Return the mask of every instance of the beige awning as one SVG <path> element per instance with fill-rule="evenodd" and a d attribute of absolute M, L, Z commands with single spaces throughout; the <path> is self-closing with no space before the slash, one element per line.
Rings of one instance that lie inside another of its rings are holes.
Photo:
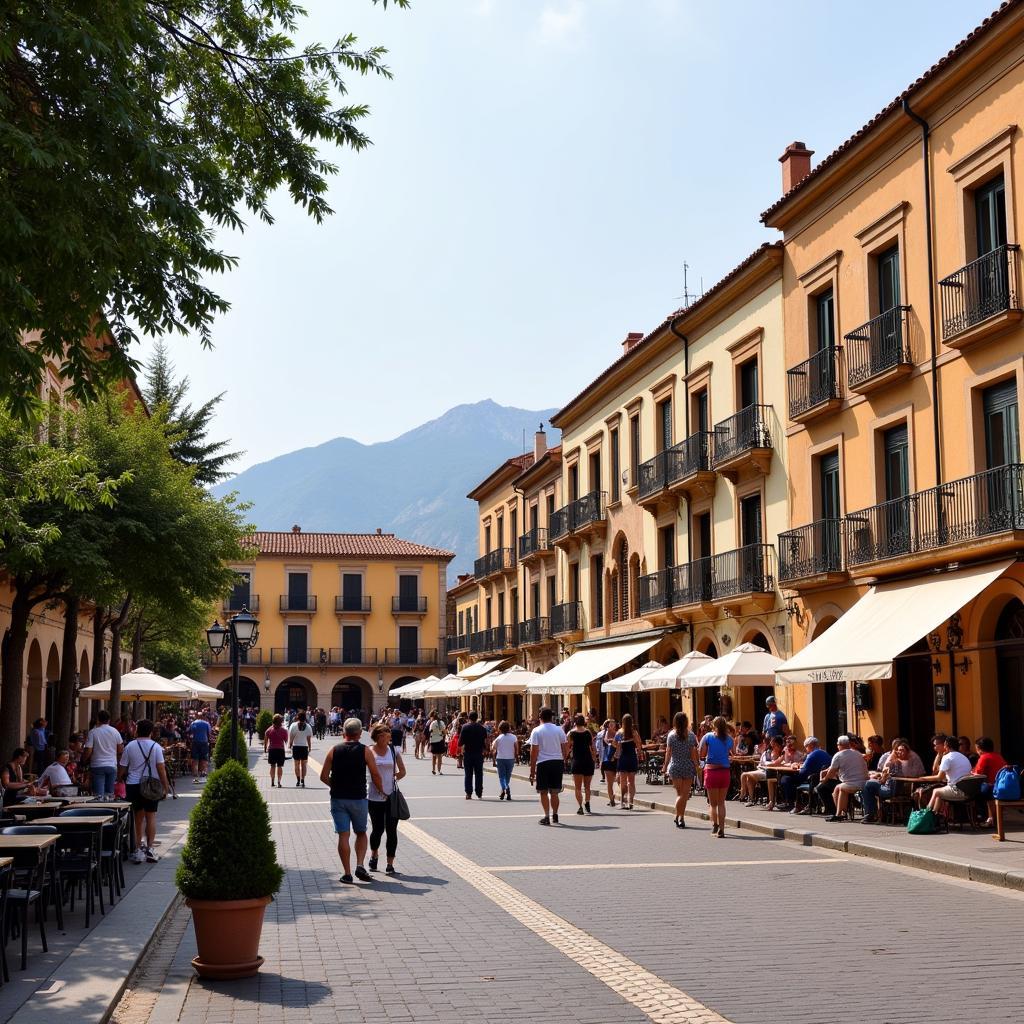
<path fill-rule="evenodd" d="M 460 678 L 468 680 L 475 680 L 480 678 L 488 673 L 493 671 L 505 663 L 508 659 L 504 658 L 502 659 L 490 660 L 474 663 L 461 670 L 458 674 Z"/>
<path fill-rule="evenodd" d="M 981 593 L 1011 565 L 1012 560 L 963 569 L 925 578 L 918 578 L 874 586 L 824 633 L 775 670 L 777 682 L 785 684 L 858 681 L 888 678 L 893 674 L 893 659 L 920 640 Z"/>
<path fill-rule="evenodd" d="M 625 693 L 638 692 L 643 690 L 642 681 L 653 672 L 663 667 L 659 662 L 651 661 L 636 669 L 612 680 L 601 683 L 600 689 L 602 693 Z"/>
<path fill-rule="evenodd" d="M 578 650 L 567 659 L 548 671 L 537 681 L 528 685 L 526 692 L 557 695 L 577 695 L 582 693 L 586 685 L 613 671 L 642 654 L 658 643 L 661 637 L 657 636 L 652 638 Z"/>

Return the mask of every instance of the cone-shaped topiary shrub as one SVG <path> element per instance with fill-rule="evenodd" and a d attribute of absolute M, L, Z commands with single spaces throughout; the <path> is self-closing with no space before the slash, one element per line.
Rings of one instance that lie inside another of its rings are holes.
<path fill-rule="evenodd" d="M 213 753 L 214 768 L 219 768 L 225 765 L 231 758 L 231 727 L 230 720 L 220 729 Z M 237 759 L 240 764 L 247 767 L 248 761 L 248 753 L 242 730 L 240 725 L 237 729 L 238 741 L 238 755 Z"/>
<path fill-rule="evenodd" d="M 190 817 L 188 836 L 176 873 L 176 885 L 185 897 L 203 900 L 241 900 L 272 896 L 280 889 L 284 872 L 276 860 L 276 848 L 271 836 L 270 818 L 268 808 L 248 770 L 231 759 L 211 774 Z"/>
<path fill-rule="evenodd" d="M 262 740 L 266 731 L 273 723 L 273 715 L 271 711 L 264 709 L 258 713 L 255 724 L 256 731 L 261 740 Z"/>

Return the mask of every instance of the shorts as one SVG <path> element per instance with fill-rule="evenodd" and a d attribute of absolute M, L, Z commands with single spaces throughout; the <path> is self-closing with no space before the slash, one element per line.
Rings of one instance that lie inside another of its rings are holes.
<path fill-rule="evenodd" d="M 368 802 L 365 798 L 360 800 L 351 800 L 331 798 L 330 803 L 330 809 L 336 833 L 341 834 L 347 833 L 351 830 L 357 834 L 366 833 L 368 825 Z"/>
<path fill-rule="evenodd" d="M 209 743 L 193 742 L 191 749 L 191 758 L 196 761 L 209 761 L 210 750 Z"/>
<path fill-rule="evenodd" d="M 841 782 L 835 787 L 836 791 L 848 793 L 853 793 L 861 791 L 864 787 L 864 782 L 848 783 Z"/>
<path fill-rule="evenodd" d="M 305 746 L 299 746 L 297 745 L 292 747 L 292 757 L 294 761 L 303 761 L 308 760 L 309 748 Z"/>
<path fill-rule="evenodd" d="M 766 772 L 762 769 L 757 769 L 744 773 L 748 778 L 752 778 L 756 781 L 766 781 Z"/>
<path fill-rule="evenodd" d="M 158 801 L 144 799 L 141 795 L 141 788 L 140 784 L 128 784 L 126 787 L 126 795 L 132 806 L 133 812 L 143 811 L 149 813 L 155 813 L 158 809 Z"/>
<path fill-rule="evenodd" d="M 704 786 L 706 790 L 717 789 L 727 789 L 731 781 L 731 771 L 729 767 L 709 765 L 704 767 Z"/>
<path fill-rule="evenodd" d="M 283 747 L 279 748 L 270 748 L 268 751 L 268 762 L 271 767 L 278 766 L 283 766 L 285 761 L 285 751 Z"/>
<path fill-rule="evenodd" d="M 445 753 L 446 745 L 444 741 L 439 741 L 431 742 L 430 745 L 431 753 L 435 755 L 442 755 Z"/>
<path fill-rule="evenodd" d="M 962 802 L 967 800 L 966 794 L 954 785 L 945 785 L 934 790 L 932 795 L 936 795 L 947 802 Z"/>
<path fill-rule="evenodd" d="M 536 767 L 536 788 L 537 792 L 548 791 L 561 792 L 563 785 L 564 761 L 554 759 L 538 763 Z"/>

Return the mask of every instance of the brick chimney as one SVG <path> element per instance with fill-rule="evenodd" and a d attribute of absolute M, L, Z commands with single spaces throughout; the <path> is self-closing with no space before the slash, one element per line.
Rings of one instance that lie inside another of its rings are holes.
<path fill-rule="evenodd" d="M 379 528 L 376 528 L 376 535 L 381 537 L 382 533 L 382 528 L 377 527 Z"/>
<path fill-rule="evenodd" d="M 642 332 L 629 332 L 622 344 L 624 354 L 630 351 L 643 339 L 644 335 Z"/>
<path fill-rule="evenodd" d="M 294 535 L 295 534 L 301 533 L 301 528 L 298 524 L 294 525 L 293 526 L 291 531 Z"/>
<path fill-rule="evenodd" d="M 795 141 L 788 145 L 779 160 L 782 165 L 783 195 L 787 194 L 791 189 L 810 173 L 813 151 L 808 150 L 804 143 L 799 141 Z"/>
<path fill-rule="evenodd" d="M 536 462 L 540 461 L 547 451 L 547 440 L 546 433 L 543 428 L 543 424 L 539 424 L 538 429 L 535 435 L 534 457 Z"/>

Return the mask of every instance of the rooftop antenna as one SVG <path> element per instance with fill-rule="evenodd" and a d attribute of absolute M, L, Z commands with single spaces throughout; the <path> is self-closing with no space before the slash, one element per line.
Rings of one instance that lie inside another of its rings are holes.
<path fill-rule="evenodd" d="M 522 454 L 526 454 L 526 435 L 525 428 L 523 428 L 522 435 Z"/>
<path fill-rule="evenodd" d="M 688 276 L 689 264 L 685 260 L 683 264 L 684 286 L 683 295 L 680 297 L 676 297 L 677 301 L 682 300 L 682 308 L 688 308 L 695 301 L 702 297 L 703 293 L 703 286 L 702 277 L 700 280 L 700 293 L 690 293 L 688 286 Z"/>

